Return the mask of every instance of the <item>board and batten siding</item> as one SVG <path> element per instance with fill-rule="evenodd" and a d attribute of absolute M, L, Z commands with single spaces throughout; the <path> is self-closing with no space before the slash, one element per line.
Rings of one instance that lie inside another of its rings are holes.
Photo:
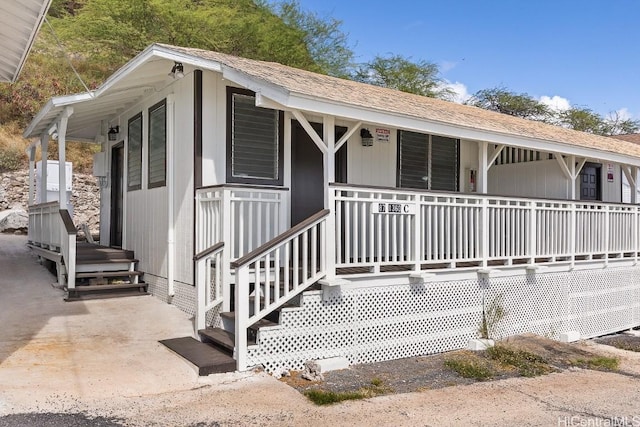
<path fill-rule="evenodd" d="M 129 118 L 141 111 L 143 116 L 143 146 L 142 189 L 133 191 L 125 191 L 123 243 L 123 248 L 135 251 L 135 257 L 139 260 L 138 269 L 155 276 L 167 278 L 168 226 L 168 186 L 148 189 L 148 108 L 173 93 L 174 135 L 173 159 L 167 158 L 167 168 L 174 164 L 174 204 L 173 209 L 175 228 L 175 260 L 174 280 L 189 284 L 193 283 L 193 269 L 192 265 L 193 249 L 193 75 L 190 74 L 179 80 L 160 93 L 146 99 L 141 103 L 130 108 L 120 116 L 120 123 L 126 123 Z M 171 105 L 167 102 L 167 121 L 171 118 Z M 173 139 L 168 134 L 167 144 Z M 108 203 L 102 207 L 108 209 Z M 167 148 L 167 155 L 171 151 Z"/>

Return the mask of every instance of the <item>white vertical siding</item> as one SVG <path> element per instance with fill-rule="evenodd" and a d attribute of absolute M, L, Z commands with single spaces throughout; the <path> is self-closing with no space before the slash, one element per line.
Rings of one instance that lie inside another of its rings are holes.
<path fill-rule="evenodd" d="M 175 97 L 175 147 L 173 151 L 175 158 L 173 162 L 175 166 L 174 183 L 175 256 L 175 272 L 174 277 L 176 281 L 193 284 L 193 246 L 194 196 L 193 182 L 194 172 L 194 132 L 193 119 L 194 115 L 193 96 L 193 74 L 189 80 L 181 89 L 180 95 Z M 206 116 L 203 122 L 207 122 Z"/>
<path fill-rule="evenodd" d="M 225 157 L 226 147 L 226 85 L 222 78 L 219 74 L 210 72 L 203 72 L 203 127 L 202 131 L 203 137 L 203 186 L 222 184 L 226 182 L 226 161 Z"/>
<path fill-rule="evenodd" d="M 368 128 L 374 136 L 374 142 L 372 146 L 362 146 L 359 131 L 355 132 L 348 142 L 347 153 L 347 167 L 348 183 L 358 185 L 368 185 L 390 187 L 395 187 L 396 183 L 397 145 L 397 133 L 395 129 L 391 129 L 391 134 L 388 142 L 380 142 L 375 139 L 375 126 L 368 126 Z"/>
<path fill-rule="evenodd" d="M 489 169 L 488 178 L 488 185 L 489 193 L 502 195 L 524 197 L 537 197 L 559 199 L 566 199 L 569 195 L 568 181 L 560 169 L 558 162 L 554 159 L 530 162 L 495 165 Z"/>

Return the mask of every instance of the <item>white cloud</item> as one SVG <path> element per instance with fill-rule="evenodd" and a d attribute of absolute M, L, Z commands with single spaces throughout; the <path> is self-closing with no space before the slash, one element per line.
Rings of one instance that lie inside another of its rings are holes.
<path fill-rule="evenodd" d="M 568 99 L 555 95 L 553 97 L 545 96 L 540 96 L 540 102 L 545 105 L 557 111 L 565 111 L 571 109 L 571 104 Z"/>
<path fill-rule="evenodd" d="M 452 61 L 446 61 L 446 60 L 441 62 L 439 66 L 440 70 L 441 73 L 445 73 L 455 68 L 458 64 L 458 62 Z"/>
<path fill-rule="evenodd" d="M 634 119 L 633 115 L 629 112 L 628 108 L 624 107 L 615 111 L 614 116 L 616 116 L 621 120 L 632 120 Z"/>
<path fill-rule="evenodd" d="M 463 103 L 468 100 L 471 96 L 466 85 L 462 83 L 458 82 L 452 82 L 446 81 L 441 85 L 445 88 L 447 88 L 453 91 L 453 95 L 451 101 L 458 103 Z"/>

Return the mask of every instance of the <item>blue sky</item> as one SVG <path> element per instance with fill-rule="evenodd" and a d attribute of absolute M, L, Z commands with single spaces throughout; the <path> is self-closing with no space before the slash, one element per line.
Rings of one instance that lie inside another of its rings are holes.
<path fill-rule="evenodd" d="M 453 84 L 460 93 L 473 93 L 479 90 L 501 86 L 518 93 L 524 92 L 539 99 L 558 97 L 554 100 L 559 106 L 569 102 L 573 105 L 590 108 L 602 115 L 618 110 L 634 119 L 640 119 L 640 0 L 634 0 L 441 0 L 437 1 L 379 0 L 299 0 L 303 9 L 316 12 L 322 16 L 332 16 L 343 21 L 343 30 L 348 34 L 358 62 L 365 62 L 377 54 L 401 54 L 416 60 L 424 59 L 439 64 L 444 79 Z"/>

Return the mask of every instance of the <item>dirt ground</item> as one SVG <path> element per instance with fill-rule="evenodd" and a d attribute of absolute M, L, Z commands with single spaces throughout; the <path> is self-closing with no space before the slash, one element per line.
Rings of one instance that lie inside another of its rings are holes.
<path fill-rule="evenodd" d="M 299 372 L 293 372 L 290 377 L 284 377 L 280 380 L 303 393 L 311 390 L 321 390 L 335 392 L 355 392 L 359 390 L 369 390 L 378 395 L 418 392 L 475 383 L 477 380 L 462 377 L 444 364 L 446 360 L 458 357 L 487 359 L 486 352 L 473 353 L 464 351 L 401 359 L 371 364 L 353 366 L 349 369 L 324 373 L 324 381 L 309 381 L 301 378 Z M 635 369 L 631 371 L 623 355 L 631 351 L 621 351 L 614 347 L 640 352 L 640 336 L 624 334 L 605 337 L 596 340 L 567 344 L 534 335 L 527 334 L 509 338 L 497 344 L 515 350 L 525 351 L 543 359 L 549 367 L 549 372 L 559 372 L 577 369 L 577 362 L 600 356 L 618 358 L 621 363 L 616 372 L 624 372 L 635 377 Z M 494 377 L 484 381 L 496 381 L 523 376 L 517 370 L 505 367 L 496 369 Z"/>

